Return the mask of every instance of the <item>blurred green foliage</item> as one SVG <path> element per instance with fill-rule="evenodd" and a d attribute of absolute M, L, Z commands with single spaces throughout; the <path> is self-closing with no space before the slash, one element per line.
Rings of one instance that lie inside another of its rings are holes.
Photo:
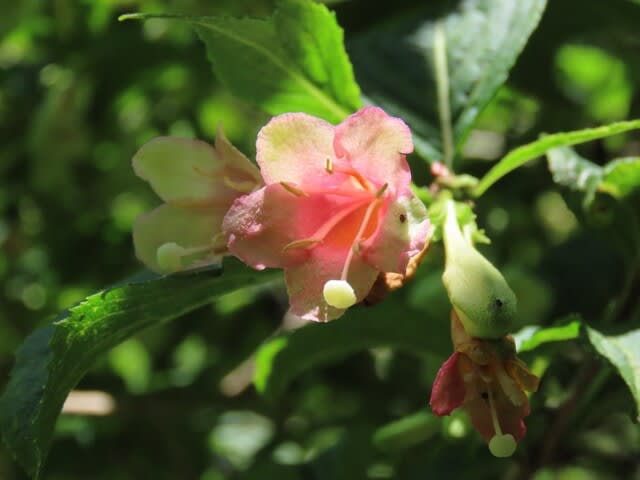
<path fill-rule="evenodd" d="M 376 315 L 402 315 L 429 340 L 430 352 L 420 356 L 389 348 L 345 349 L 301 371 L 270 402 L 251 387 L 256 350 L 280 328 L 287 300 L 279 283 L 260 292 L 239 290 L 172 323 L 142 333 L 105 355 L 77 388 L 105 392 L 115 400 L 116 409 L 105 416 L 61 415 L 44 479 L 60 479 L 330 479 L 445 478 L 571 480 L 640 478 L 640 433 L 630 393 L 619 376 L 580 340 L 547 343 L 523 355 L 538 375 L 544 373 L 541 391 L 533 396 L 528 435 L 514 459 L 492 459 L 463 414 L 433 421 L 426 403 L 435 372 L 449 350 L 448 301 L 441 283 L 442 251 L 435 245 L 412 283 L 379 306 Z M 6 2 L 0 21 L 0 317 L 0 386 L 5 386 L 15 350 L 27 334 L 85 296 L 138 270 L 129 235 L 134 217 L 158 203 L 150 189 L 131 172 L 130 159 L 140 145 L 156 135 L 169 134 L 211 140 L 220 121 L 231 140 L 250 156 L 255 152 L 255 134 L 269 116 L 234 97 L 215 80 L 202 45 L 188 26 L 157 19 L 141 24 L 116 22 L 117 15 L 133 11 L 212 15 L 223 14 L 265 16 L 273 10 L 272 0 L 55 0 Z M 615 333 L 640 328 L 640 282 L 629 225 L 612 198 L 597 192 L 587 210 L 583 191 L 555 187 L 546 163 L 539 160 L 511 174 L 476 203 L 477 221 L 493 242 L 482 250 L 502 269 L 519 298 L 521 325 L 551 326 L 575 312 L 593 326 Z M 536 138 L 540 133 L 592 127 L 604 122 L 640 117 L 639 4 L 629 0 L 552 0 L 507 82 L 483 112 L 468 140 L 457 170 L 480 176 L 505 151 Z M 410 16 L 421 1 L 372 2 L 354 0 L 331 3 L 345 32 L 348 50 L 373 28 Z M 640 156 L 640 138 L 630 134 L 577 147 L 581 156 L 600 166 L 614 158 Z M 0 446 L 0 480 L 26 478 Z M 431 181 L 426 165 L 413 157 L 414 176 L 419 184 Z M 637 216 L 640 203 L 632 196 L 628 208 Z M 434 1 L 444 12 L 458 1 Z M 367 309 L 357 311 L 365 326 Z M 288 339 L 308 334 L 303 328 Z"/>

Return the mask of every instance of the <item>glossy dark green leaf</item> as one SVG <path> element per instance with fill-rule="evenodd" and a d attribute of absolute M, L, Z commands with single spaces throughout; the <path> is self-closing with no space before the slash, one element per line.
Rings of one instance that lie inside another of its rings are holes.
<path fill-rule="evenodd" d="M 402 309 L 402 316 L 397 314 L 398 304 L 388 299 L 381 304 L 371 307 L 359 306 L 351 309 L 341 318 L 331 322 L 310 324 L 290 333 L 274 338 L 263 345 L 258 353 L 254 380 L 258 390 L 267 397 L 272 399 L 279 396 L 293 379 L 309 369 L 337 361 L 350 354 L 375 347 L 387 346 L 421 355 L 428 352 L 436 352 L 444 356 L 449 353 L 448 326 L 446 320 L 436 324 L 424 314 L 404 305 Z"/>
<path fill-rule="evenodd" d="M 0 428 L 4 441 L 20 464 L 34 477 L 39 477 L 49 449 L 55 424 L 67 395 L 101 355 L 121 342 L 144 329 L 173 319 L 210 302 L 218 296 L 248 285 L 273 279 L 273 273 L 258 273 L 242 265 L 237 261 L 229 259 L 225 262 L 224 269 L 220 268 L 163 277 L 148 275 L 96 293 L 58 316 L 52 324 L 35 332 L 27 338 L 19 350 L 9 384 L 0 400 Z"/>

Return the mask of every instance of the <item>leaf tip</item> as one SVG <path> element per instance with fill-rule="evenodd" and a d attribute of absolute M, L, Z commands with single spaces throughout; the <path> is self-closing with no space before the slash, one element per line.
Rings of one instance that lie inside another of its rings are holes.
<path fill-rule="evenodd" d="M 121 22 L 129 20 L 144 20 L 144 14 L 140 13 L 126 13 L 128 14 L 123 14 L 118 17 L 118 21 Z"/>

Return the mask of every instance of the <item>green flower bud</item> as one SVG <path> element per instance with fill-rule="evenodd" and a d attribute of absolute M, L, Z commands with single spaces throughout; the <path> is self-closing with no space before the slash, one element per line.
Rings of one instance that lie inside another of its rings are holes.
<path fill-rule="evenodd" d="M 467 333 L 473 337 L 489 339 L 499 338 L 507 334 L 512 328 L 515 319 L 517 303 L 515 295 L 500 272 L 483 256 L 475 249 L 470 240 L 464 237 L 458 224 L 454 202 L 448 201 L 446 219 L 444 227 L 444 241 L 446 253 L 446 264 L 442 279 L 452 304 Z"/>

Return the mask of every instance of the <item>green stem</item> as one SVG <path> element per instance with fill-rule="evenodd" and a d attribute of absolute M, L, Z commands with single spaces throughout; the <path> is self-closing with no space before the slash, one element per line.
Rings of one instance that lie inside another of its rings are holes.
<path fill-rule="evenodd" d="M 433 48 L 434 52 L 434 61 L 439 114 L 441 127 L 443 147 L 444 163 L 450 170 L 453 166 L 453 139 L 451 119 L 450 100 L 450 92 L 449 77 L 447 59 L 446 35 L 442 23 L 439 23 L 435 30 L 434 44 Z"/>

